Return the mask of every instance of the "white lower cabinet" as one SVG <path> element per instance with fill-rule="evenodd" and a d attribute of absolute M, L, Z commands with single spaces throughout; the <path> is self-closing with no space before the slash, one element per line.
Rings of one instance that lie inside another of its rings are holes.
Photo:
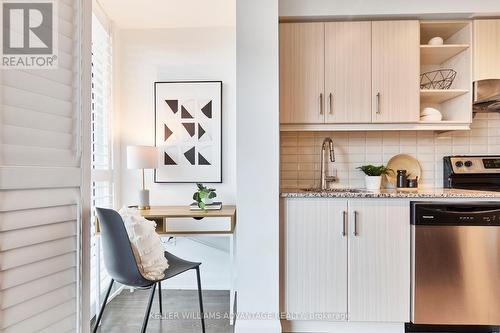
<path fill-rule="evenodd" d="M 347 229 L 344 236 L 343 216 L 347 214 L 347 200 L 334 200 L 321 198 L 308 200 L 290 198 L 285 201 L 285 233 L 284 246 L 286 259 L 284 267 L 285 289 L 285 303 L 286 311 L 292 319 L 314 320 L 314 316 L 320 316 L 324 314 L 334 314 L 333 320 L 346 320 L 347 306 L 347 254 L 348 248 Z"/>
<path fill-rule="evenodd" d="M 387 199 L 350 199 L 318 198 L 286 198 L 284 206 L 284 307 L 291 320 L 302 320 L 359 321 L 382 322 L 408 322 L 410 318 L 410 231 L 409 203 L 407 200 Z"/>
<path fill-rule="evenodd" d="M 410 318 L 410 295 L 411 291 L 410 282 L 411 275 L 410 220 L 410 209 L 408 200 L 386 199 L 358 199 L 349 201 L 349 224 L 351 231 L 349 235 L 349 250 L 348 311 L 350 321 L 408 322 Z"/>

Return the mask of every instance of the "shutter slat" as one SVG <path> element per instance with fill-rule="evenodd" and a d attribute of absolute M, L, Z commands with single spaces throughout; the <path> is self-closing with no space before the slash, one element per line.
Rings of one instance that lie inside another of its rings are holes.
<path fill-rule="evenodd" d="M 77 248 L 76 243 L 76 237 L 70 237 L 34 245 L 29 247 L 16 248 L 8 251 L 1 252 L 0 261 L 0 270 L 7 270 L 19 267 L 37 262 L 55 258 L 69 253 L 76 252 Z"/>
<path fill-rule="evenodd" d="M 73 72 L 73 64 L 74 58 L 72 54 L 67 54 L 61 50 L 58 50 L 58 55 L 57 53 L 58 59 L 58 68 L 56 71 L 62 70 L 69 71 Z"/>
<path fill-rule="evenodd" d="M 74 139 L 72 134 L 64 133 L 59 133 L 57 132 L 9 125 L 4 125 L 3 139 L 4 145 L 31 147 L 38 149 L 39 148 L 51 148 L 71 151 Z"/>
<path fill-rule="evenodd" d="M 63 35 L 68 38 L 72 39 L 72 37 L 74 33 L 74 28 L 71 22 L 63 18 L 59 17 L 58 22 L 58 33 Z"/>
<path fill-rule="evenodd" d="M 0 272 L 0 276 L 2 281 L 2 288 L 10 288 L 56 273 L 76 266 L 76 252 L 72 252 L 60 256 L 45 260 L 38 261 L 38 262 L 8 270 Z"/>
<path fill-rule="evenodd" d="M 60 305 L 70 301 L 76 298 L 76 291 L 75 284 L 63 287 L 56 290 L 14 306 L 1 311 L 5 317 L 2 323 L 3 327 L 6 328 L 10 326 L 21 322 L 29 318 L 43 313 Z"/>
<path fill-rule="evenodd" d="M 58 320 L 56 323 L 38 331 L 38 333 L 51 333 L 58 332 L 65 333 L 74 332 L 76 331 L 76 327 L 73 316 L 69 316 Z"/>
<path fill-rule="evenodd" d="M 72 85 L 62 84 L 37 75 L 34 75 L 26 71 L 6 71 L 3 76 L 3 85 L 6 86 L 41 95 L 46 96 L 60 100 L 71 102 L 72 98 Z"/>
<path fill-rule="evenodd" d="M 58 50 L 59 52 L 63 52 L 69 55 L 73 55 L 74 51 L 74 44 L 73 46 L 74 41 L 72 39 L 65 36 L 61 34 L 58 34 Z"/>
<path fill-rule="evenodd" d="M 72 85 L 73 76 L 73 72 L 69 70 L 61 68 L 56 69 L 58 70 L 40 69 L 36 71 L 32 70 L 26 70 L 22 71 L 31 75 L 36 76 L 42 77 L 52 81 L 56 82 L 70 86 Z"/>
<path fill-rule="evenodd" d="M 20 190 L 0 191 L 0 211 L 11 211 L 49 207 L 68 205 L 72 205 L 77 203 L 80 195 L 79 190 L 75 188 L 54 188 L 52 189 L 30 189 Z"/>
<path fill-rule="evenodd" d="M 73 6 L 70 5 L 66 3 L 59 1 L 58 2 L 58 15 L 60 19 L 63 19 L 69 22 L 73 22 L 74 16 L 74 11 Z"/>
<path fill-rule="evenodd" d="M 79 161 L 75 159 L 74 153 L 72 151 L 65 149 L 49 148 L 12 145 L 8 145 L 4 144 L 2 148 L 4 152 L 4 165 L 15 165 L 48 167 L 56 165 L 61 166 L 71 167 L 79 164 Z"/>
<path fill-rule="evenodd" d="M 76 268 L 72 268 L 32 281 L 28 283 L 4 290 L 0 294 L 0 309 L 3 310 L 31 299 L 56 290 L 61 286 L 68 286 L 76 281 Z"/>
<path fill-rule="evenodd" d="M 20 127 L 36 129 L 47 131 L 51 131 L 59 133 L 72 133 L 74 120 L 71 118 L 52 114 L 44 112 L 40 112 L 9 106 L 4 106 L 3 123 L 6 125 L 10 125 Z"/>
<path fill-rule="evenodd" d="M 74 2 L 74 0 L 62 0 L 61 3 L 63 3 L 70 8 L 73 8 Z"/>
<path fill-rule="evenodd" d="M 71 206 L 62 206 L 18 211 L 6 212 L 0 212 L 0 232 L 5 231 L 9 231 L 26 228 L 58 223 L 66 221 L 77 220 L 77 208 L 76 204 Z"/>
<path fill-rule="evenodd" d="M 17 230 L 2 232 L 0 235 L 0 251 L 7 251 L 16 248 L 38 244 L 49 241 L 68 237 L 76 235 L 76 221 L 70 221 L 42 226 L 32 228 L 28 231 L 24 230 Z"/>
<path fill-rule="evenodd" d="M 75 317 L 76 303 L 76 299 L 73 299 L 49 310 L 39 314 L 31 318 L 26 319 L 19 323 L 11 326 L 2 331 L 2 333 L 29 333 L 40 332 L 39 327 L 49 327 L 53 324 L 56 328 L 58 323 L 62 320 L 68 321 L 68 318 L 72 318 L 74 324 L 76 322 Z M 65 332 L 56 330 L 48 332 L 54 333 Z"/>
<path fill-rule="evenodd" d="M 71 102 L 42 95 L 16 88 L 7 86 L 1 86 L 4 92 L 3 101 L 3 105 L 18 107 L 31 110 L 43 112 L 48 112 L 67 117 L 73 117 L 72 104 Z"/>
<path fill-rule="evenodd" d="M 79 187 L 81 182 L 81 168 L 43 167 L 24 167 L 0 166 L 0 188 L 5 190 L 10 189 L 50 188 Z"/>

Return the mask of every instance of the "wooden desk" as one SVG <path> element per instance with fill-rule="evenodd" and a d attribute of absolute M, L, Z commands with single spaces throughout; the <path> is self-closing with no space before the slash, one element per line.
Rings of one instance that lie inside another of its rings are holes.
<path fill-rule="evenodd" d="M 236 206 L 228 205 L 224 205 L 221 210 L 199 211 L 191 211 L 188 206 L 153 206 L 148 210 L 139 210 L 140 214 L 147 219 L 157 222 L 157 233 L 173 235 L 178 234 L 201 234 L 205 235 L 210 234 L 233 234 L 236 223 Z"/>

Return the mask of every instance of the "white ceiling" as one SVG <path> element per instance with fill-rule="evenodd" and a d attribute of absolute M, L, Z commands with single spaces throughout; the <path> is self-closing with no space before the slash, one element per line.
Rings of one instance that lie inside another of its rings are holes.
<path fill-rule="evenodd" d="M 102 8 L 107 15 L 115 24 L 119 29 L 149 29 L 168 28 L 191 27 L 220 26 L 235 26 L 235 22 L 236 0 L 97 0 L 97 2 Z"/>

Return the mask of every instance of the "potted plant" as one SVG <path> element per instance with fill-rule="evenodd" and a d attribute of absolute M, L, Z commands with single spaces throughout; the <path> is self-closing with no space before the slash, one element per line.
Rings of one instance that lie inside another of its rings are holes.
<path fill-rule="evenodd" d="M 207 187 L 200 183 L 196 183 L 198 189 L 193 195 L 193 200 L 195 200 L 197 204 L 200 209 L 205 209 L 206 205 L 209 205 L 213 203 L 213 200 L 217 195 L 214 188 L 207 188 Z"/>
<path fill-rule="evenodd" d="M 375 191 L 380 190 L 381 186 L 382 179 L 382 175 L 385 175 L 393 171 L 392 170 L 383 165 L 378 166 L 370 165 L 365 165 L 357 168 L 365 173 L 365 184 L 367 190 Z"/>

